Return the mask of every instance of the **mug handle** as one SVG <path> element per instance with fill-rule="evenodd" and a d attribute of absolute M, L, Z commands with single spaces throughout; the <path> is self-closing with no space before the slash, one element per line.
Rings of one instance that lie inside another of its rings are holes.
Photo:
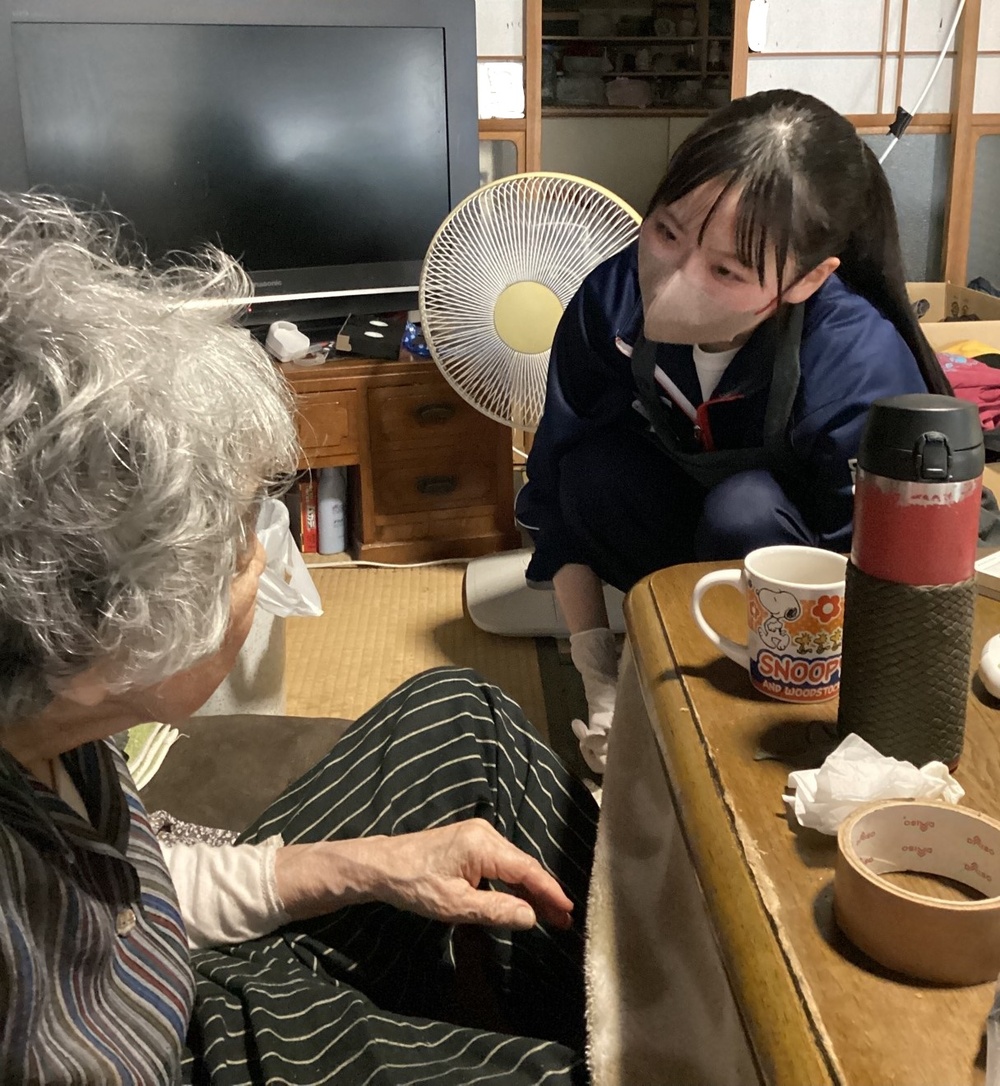
<path fill-rule="evenodd" d="M 718 633 L 706 620 L 701 609 L 701 599 L 709 588 L 719 585 L 726 585 L 736 589 L 745 595 L 745 587 L 743 581 L 743 571 L 738 568 L 711 572 L 700 579 L 693 590 L 691 605 L 693 615 L 700 629 L 726 656 L 748 671 L 750 666 L 748 645 L 738 643 Z"/>

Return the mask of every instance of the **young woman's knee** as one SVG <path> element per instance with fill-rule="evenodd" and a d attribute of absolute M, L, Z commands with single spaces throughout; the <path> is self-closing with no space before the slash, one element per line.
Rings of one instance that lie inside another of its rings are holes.
<path fill-rule="evenodd" d="M 387 700 L 400 699 L 396 713 L 399 728 L 403 731 L 416 730 L 425 732 L 430 727 L 495 739 L 499 733 L 527 732 L 534 734 L 519 705 L 473 669 L 453 666 L 439 666 L 420 673 L 401 685 Z"/>
<path fill-rule="evenodd" d="M 695 539 L 695 550 L 698 561 L 740 559 L 757 547 L 780 544 L 802 544 L 811 545 L 814 541 L 799 512 L 774 476 L 766 470 L 752 470 L 733 475 L 709 491 L 706 497 Z"/>

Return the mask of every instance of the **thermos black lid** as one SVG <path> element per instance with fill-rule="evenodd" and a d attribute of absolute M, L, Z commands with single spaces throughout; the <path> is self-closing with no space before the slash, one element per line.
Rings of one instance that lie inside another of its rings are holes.
<path fill-rule="evenodd" d="M 858 456 L 858 467 L 876 475 L 904 481 L 963 481 L 977 478 L 982 474 L 985 460 L 982 430 L 977 409 L 972 403 L 948 396 L 928 394 L 909 394 L 877 400 L 870 408 L 863 433 Z"/>

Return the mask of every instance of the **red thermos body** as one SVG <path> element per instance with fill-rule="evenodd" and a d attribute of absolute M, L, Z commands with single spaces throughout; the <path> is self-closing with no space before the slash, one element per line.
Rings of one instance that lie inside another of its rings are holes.
<path fill-rule="evenodd" d="M 954 585 L 973 578 L 977 544 L 984 454 L 981 427 L 975 405 L 952 397 L 918 394 L 880 400 L 872 407 L 860 449 L 856 474 L 852 563 L 866 574 L 883 580 L 912 585 Z"/>

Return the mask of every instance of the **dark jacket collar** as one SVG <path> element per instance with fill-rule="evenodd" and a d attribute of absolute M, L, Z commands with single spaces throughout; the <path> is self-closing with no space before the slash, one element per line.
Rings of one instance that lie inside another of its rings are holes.
<path fill-rule="evenodd" d="M 110 740 L 85 744 L 63 755 L 61 760 L 85 803 L 91 821 L 84 820 L 53 791 L 34 779 L 9 752 L 0 747 L 0 823 L 34 843 L 39 849 L 71 858 L 75 848 L 82 847 L 122 859 L 127 848 L 130 822 L 127 803 L 121 787 L 117 761 L 121 757 L 111 749 Z"/>

